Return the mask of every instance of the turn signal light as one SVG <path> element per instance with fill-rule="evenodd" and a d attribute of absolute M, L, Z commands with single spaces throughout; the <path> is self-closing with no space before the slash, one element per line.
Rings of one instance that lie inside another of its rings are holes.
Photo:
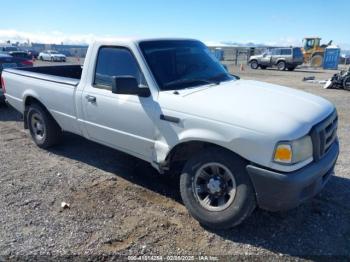
<path fill-rule="evenodd" d="M 290 163 L 292 162 L 292 158 L 293 154 L 292 153 L 292 149 L 291 145 L 285 144 L 280 144 L 282 145 L 278 145 L 275 151 L 275 153 L 274 160 L 278 162 L 285 163 Z"/>

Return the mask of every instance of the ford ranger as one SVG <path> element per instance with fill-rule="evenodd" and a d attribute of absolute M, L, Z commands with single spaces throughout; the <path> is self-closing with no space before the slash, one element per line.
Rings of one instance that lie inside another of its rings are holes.
<path fill-rule="evenodd" d="M 290 88 L 249 80 L 242 80 L 228 73 L 201 41 L 188 39 L 136 39 L 112 42 L 96 42 L 89 47 L 84 65 L 4 69 L 2 80 L 7 102 L 24 115 L 24 127 L 28 128 L 35 143 L 42 148 L 48 148 L 58 143 L 63 131 L 74 133 L 147 161 L 161 173 L 168 174 L 172 171 L 179 171 L 181 196 L 191 215 L 203 225 L 214 228 L 228 228 L 239 224 L 257 207 L 272 211 L 290 209 L 315 196 L 325 185 L 332 175 L 339 151 L 337 132 L 338 117 L 335 106 L 323 98 Z"/>

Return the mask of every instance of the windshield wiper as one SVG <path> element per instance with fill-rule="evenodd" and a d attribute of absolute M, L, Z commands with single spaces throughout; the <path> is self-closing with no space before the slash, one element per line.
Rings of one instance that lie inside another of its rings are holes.
<path fill-rule="evenodd" d="M 178 85 L 187 84 L 193 84 L 197 83 L 208 84 L 212 84 L 219 85 L 220 83 L 219 81 L 215 81 L 203 79 L 180 79 L 178 80 L 172 81 L 165 84 L 164 83 L 164 87 L 170 87 Z"/>

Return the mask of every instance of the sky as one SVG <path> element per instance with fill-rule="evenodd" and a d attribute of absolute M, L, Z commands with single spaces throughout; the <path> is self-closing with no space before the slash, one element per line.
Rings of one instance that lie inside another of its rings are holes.
<path fill-rule="evenodd" d="M 348 32 L 350 0 L 342 0 L 323 1 L 311 0 L 247 0 L 243 1 L 227 0 L 104 0 L 18 0 L 14 1 L 0 0 L 1 15 L 0 20 L 0 40 L 24 41 L 28 39 L 32 42 L 59 43 L 71 43 L 75 44 L 88 43 L 97 38 L 111 40 L 118 37 L 189 37 L 208 42 L 216 42 L 229 41 L 241 43 L 253 42 L 274 45 L 301 45 L 303 36 L 320 36 L 325 43 L 332 40 L 343 48 L 350 49 L 350 36 Z"/>

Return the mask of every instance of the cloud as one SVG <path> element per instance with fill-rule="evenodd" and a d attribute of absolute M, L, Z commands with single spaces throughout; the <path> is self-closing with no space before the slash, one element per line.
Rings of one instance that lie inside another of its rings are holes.
<path fill-rule="evenodd" d="M 112 41 L 120 38 L 121 37 L 107 36 L 99 36 L 92 34 L 77 34 L 73 35 L 65 34 L 61 32 L 57 31 L 47 32 L 27 32 L 14 30 L 10 29 L 4 30 L 0 29 L 0 42 L 4 42 L 8 40 L 12 42 L 27 42 L 38 43 L 55 44 L 59 44 L 63 42 L 65 44 L 88 44 L 92 42 L 97 39 L 107 41 Z"/>
<path fill-rule="evenodd" d="M 300 46 L 302 45 L 301 40 L 293 37 L 283 37 L 273 41 L 269 41 L 264 44 L 266 44 L 270 46 Z"/>
<path fill-rule="evenodd" d="M 108 35 L 82 34 L 66 34 L 62 32 L 58 31 L 44 32 L 29 32 L 21 31 L 10 29 L 0 29 L 0 43 L 9 40 L 12 42 L 18 42 L 22 43 L 25 42 L 53 44 L 61 44 L 62 42 L 65 44 L 88 44 L 92 42 L 97 39 L 103 41 L 114 41 L 121 38 L 116 36 Z M 245 41 L 245 43 L 250 43 L 261 44 L 269 46 L 302 46 L 301 39 L 292 37 L 283 37 L 275 40 L 263 42 L 253 41 Z M 235 43 L 237 46 L 242 44 L 230 41 L 206 41 L 213 45 L 214 43 L 222 45 L 226 45 L 228 43 Z M 339 45 L 343 49 L 350 50 L 350 43 L 334 43 Z M 123 36 L 126 38 L 132 38 L 136 36 Z"/>

